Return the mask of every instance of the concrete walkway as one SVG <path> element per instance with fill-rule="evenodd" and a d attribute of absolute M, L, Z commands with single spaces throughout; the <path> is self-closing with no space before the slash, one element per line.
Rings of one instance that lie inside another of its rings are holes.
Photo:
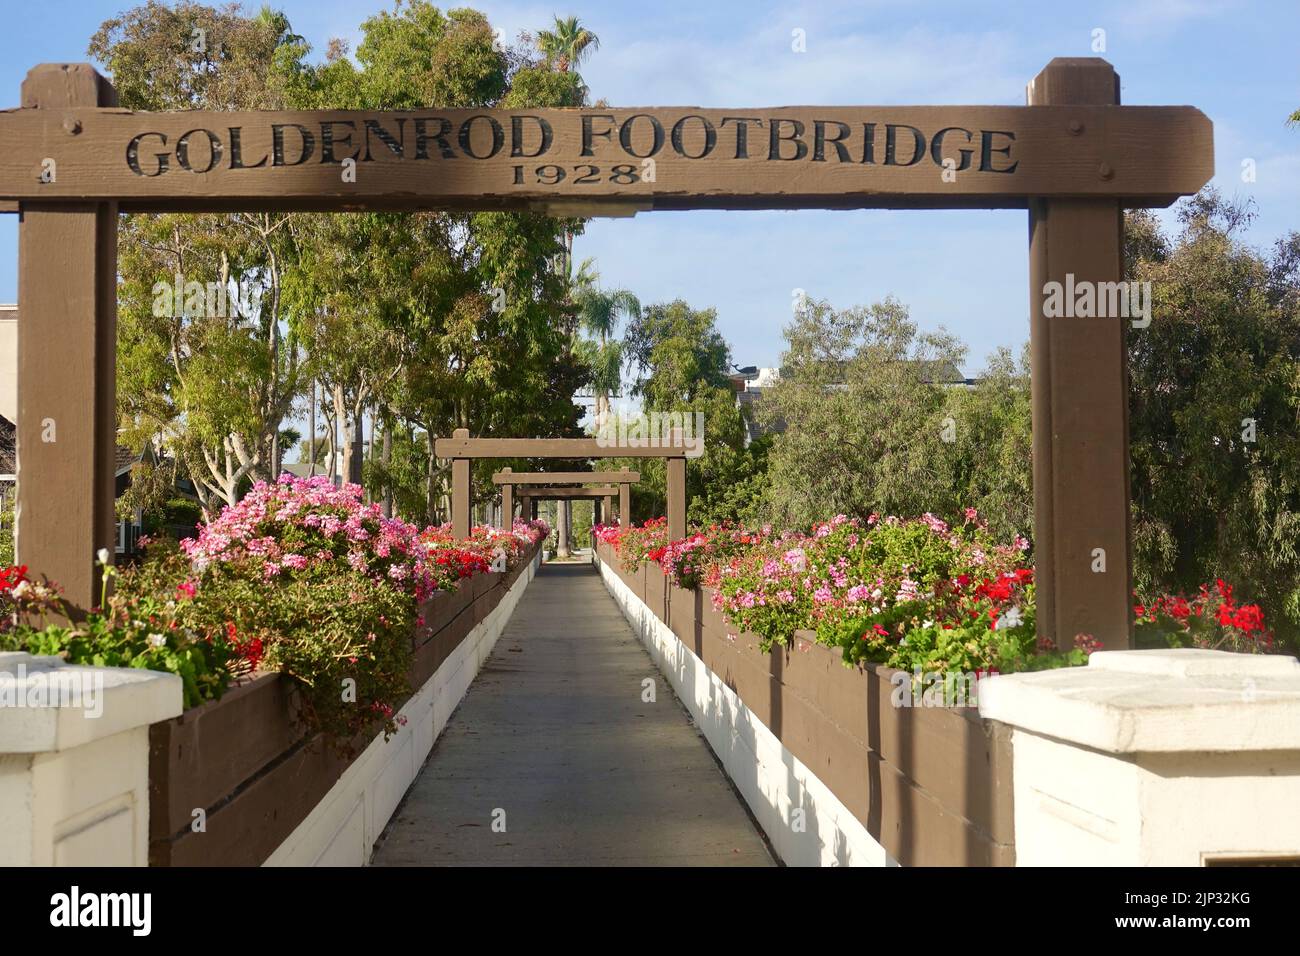
<path fill-rule="evenodd" d="M 774 866 L 764 840 L 669 685 L 638 642 L 591 564 L 545 564 L 528 588 L 492 654 L 452 718 L 374 850 L 373 865 L 675 865 Z M 642 702 L 643 680 L 654 679 L 656 703 Z M 504 817 L 505 833 L 492 825 Z"/>

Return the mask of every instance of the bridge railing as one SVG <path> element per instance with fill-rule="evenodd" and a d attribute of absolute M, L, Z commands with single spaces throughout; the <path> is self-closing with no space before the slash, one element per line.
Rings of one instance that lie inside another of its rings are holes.
<path fill-rule="evenodd" d="M 969 687 L 917 688 L 914 675 L 877 665 L 845 667 L 837 650 L 815 643 L 813 632 L 797 632 L 792 646 L 762 653 L 758 636 L 741 632 L 713 607 L 711 591 L 676 588 L 653 561 L 625 571 L 610 544 L 601 542 L 594 556 L 607 587 L 690 712 L 782 859 L 790 864 L 1033 865 L 1158 865 L 1293 864 L 1300 859 L 1300 719 L 1300 661 L 1286 655 L 1258 655 L 1192 648 L 1095 652 L 1084 666 L 986 677 Z"/>
<path fill-rule="evenodd" d="M 783 859 L 795 863 L 901 863 L 907 865 L 1010 865 L 1014 863 L 1010 728 L 980 718 L 974 706 L 894 706 L 903 689 L 911 703 L 914 676 L 882 666 L 844 667 L 838 650 L 816 643 L 811 632 L 801 633 L 791 647 L 760 651 L 758 635 L 741 633 L 713 606 L 711 590 L 677 588 L 654 562 L 645 562 L 633 573 L 623 569 L 611 545 L 599 543 L 596 554 L 608 586 L 614 579 L 642 606 L 641 630 L 662 649 L 669 673 L 683 676 L 677 692 L 690 709 L 698 703 L 697 721 Z M 842 859 L 825 848 L 843 846 Z"/>

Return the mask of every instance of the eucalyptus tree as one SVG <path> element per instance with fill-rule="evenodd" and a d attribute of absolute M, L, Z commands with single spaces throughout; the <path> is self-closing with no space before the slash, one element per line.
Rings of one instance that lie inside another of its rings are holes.
<path fill-rule="evenodd" d="M 366 462 L 372 490 L 395 497 L 400 507 L 422 506 L 411 517 L 445 518 L 446 471 L 432 456 L 432 437 L 466 426 L 481 434 L 577 434 L 581 411 L 571 399 L 591 374 L 571 348 L 576 314 L 555 263 L 563 260 L 582 220 L 555 220 L 536 214 L 367 213 L 128 217 L 123 225 L 119 405 L 133 442 L 148 438 L 169 450 L 178 468 L 194 480 L 207 508 L 236 500 L 250 480 L 275 475 L 284 421 L 316 379 L 328 385 L 324 411 L 354 438 L 366 413 L 385 422 L 386 460 Z M 420 0 L 365 19 L 354 61 L 342 41 L 332 41 L 323 60 L 311 63 L 308 48 L 283 15 L 265 9 L 251 16 L 184 0 L 172 7 L 151 1 L 104 22 L 90 49 L 111 71 L 125 107 L 139 109 L 384 109 L 577 106 L 586 94 L 578 75 L 540 61 L 529 45 L 500 46 L 485 16 L 471 9 L 443 11 Z M 177 275 L 251 291 L 250 307 L 225 316 L 153 307 L 151 289 Z M 475 487 L 488 491 L 484 465 Z"/>
<path fill-rule="evenodd" d="M 300 352 L 288 332 L 281 290 L 288 244 L 286 214 L 136 215 L 122 217 L 119 265 L 118 405 L 126 442 L 137 447 L 152 441 L 164 465 L 192 480 L 206 511 L 237 500 L 250 479 L 272 476 L 278 465 L 278 435 L 297 395 Z M 296 73 L 308 49 L 281 14 L 265 11 L 249 18 L 233 7 L 219 9 L 184 0 L 172 7 L 151 1 L 104 22 L 90 41 L 89 53 L 111 72 L 122 107 L 141 110 L 226 109 L 273 109 L 285 106 L 283 79 Z"/>
<path fill-rule="evenodd" d="M 325 224 L 302 230 L 303 300 L 317 307 L 302 318 L 318 332 L 328 331 L 312 369 L 339 382 L 354 422 L 369 402 L 377 406 L 386 428 L 387 461 L 368 463 L 372 491 L 395 498 L 399 510 L 420 501 L 419 518 L 447 518 L 447 467 L 432 456 L 432 438 L 463 426 L 479 434 L 575 434 L 580 411 L 571 400 L 587 371 L 570 353 L 571 314 L 562 278 L 551 267 L 564 251 L 563 237 L 573 224 L 530 213 L 373 213 L 326 217 Z M 517 47 L 501 48 L 486 17 L 469 9 L 442 13 L 428 3 L 418 2 L 365 20 L 354 64 L 336 44 L 324 63 L 298 72 L 290 89 L 301 107 L 382 109 L 565 106 L 581 102 L 576 78 L 551 71 Z M 476 491 L 493 492 L 485 462 L 476 473 Z M 369 354 L 366 362 L 333 359 L 350 352 Z"/>

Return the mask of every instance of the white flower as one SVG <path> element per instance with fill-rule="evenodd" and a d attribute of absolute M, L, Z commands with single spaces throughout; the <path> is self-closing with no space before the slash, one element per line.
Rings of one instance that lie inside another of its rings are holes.
<path fill-rule="evenodd" d="M 101 565 L 107 566 L 111 556 L 109 550 L 106 548 L 100 548 L 96 553 L 98 563 Z"/>
<path fill-rule="evenodd" d="M 1020 625 L 1023 621 L 1022 613 L 1018 607 L 1014 606 L 999 618 L 995 626 L 995 630 L 1001 630 L 1015 627 Z"/>
<path fill-rule="evenodd" d="M 153 633 L 148 636 L 148 642 L 152 647 L 157 648 L 162 647 L 166 642 L 166 637 L 160 633 Z"/>

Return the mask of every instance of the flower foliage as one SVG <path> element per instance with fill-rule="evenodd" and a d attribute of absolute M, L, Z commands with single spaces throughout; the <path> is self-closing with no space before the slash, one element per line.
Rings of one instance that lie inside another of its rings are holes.
<path fill-rule="evenodd" d="M 445 590 L 456 587 L 456 582 L 473 574 L 504 570 L 515 565 L 524 549 L 545 539 L 550 529 L 543 519 L 528 521 L 517 520 L 510 532 L 487 526 L 474 526 L 468 539 L 458 540 L 453 537 L 450 524 L 426 528 L 418 537 L 426 552 L 424 562 L 438 589 Z"/>
<path fill-rule="evenodd" d="M 842 648 L 846 661 L 873 661 L 908 670 L 1003 670 L 1034 648 L 1033 573 L 1026 563 L 1027 541 L 997 544 L 972 508 L 962 524 L 954 527 L 930 513 L 910 520 L 872 515 L 864 522 L 842 516 L 815 525 L 808 534 L 775 535 L 718 569 L 714 602 L 738 626 L 758 634 L 767 643 L 789 643 L 796 629 L 814 630 L 821 642 Z"/>
<path fill-rule="evenodd" d="M 363 505 L 361 486 L 346 483 L 336 488 L 328 477 L 298 478 L 286 472 L 276 483 L 259 482 L 235 506 L 227 506 L 215 521 L 201 527 L 198 537 L 181 543 L 199 574 L 214 564 L 238 567 L 267 581 L 332 568 L 341 571 L 345 566 L 377 582 L 387 581 L 422 601 L 436 589 L 435 576 L 426 565 L 427 550 L 421 546 L 419 529 L 405 521 L 383 517 L 379 504 Z"/>
<path fill-rule="evenodd" d="M 592 530 L 598 540 L 614 546 L 626 571 L 633 571 L 646 561 L 657 561 L 669 542 L 666 517 L 647 519 L 641 526 L 631 525 L 625 529 L 615 525 L 600 525 Z"/>
<path fill-rule="evenodd" d="M 1158 646 L 1163 643 L 1175 647 L 1187 646 L 1255 653 L 1268 652 L 1274 648 L 1273 633 L 1266 628 L 1262 609 L 1256 604 L 1239 604 L 1233 596 L 1233 586 L 1218 578 L 1213 588 L 1203 584 L 1195 596 L 1161 594 L 1135 604 L 1135 632 L 1139 644 Z"/>
<path fill-rule="evenodd" d="M 719 584 L 721 568 L 753 546 L 762 542 L 763 536 L 726 524 L 713 524 L 678 541 L 674 541 L 655 549 L 656 560 L 670 581 L 678 587 L 694 589 L 702 585 L 715 587 Z"/>
<path fill-rule="evenodd" d="M 453 540 L 449 527 L 419 529 L 403 521 L 383 517 L 377 505 L 365 505 L 358 485 L 334 486 L 328 478 L 301 479 L 286 475 L 273 484 L 261 483 L 179 547 L 166 539 L 147 543 L 144 561 L 120 573 L 106 566 L 105 575 L 119 577 L 116 593 L 83 622 L 69 626 L 30 622 L 38 610 L 62 610 L 53 587 L 28 580 L 25 567 L 0 570 L 0 599 L 9 629 L 0 631 L 4 646 L 63 656 L 72 662 L 166 670 L 182 676 L 187 708 L 220 696 L 231 681 L 259 670 L 279 670 L 298 684 L 298 715 L 308 732 L 322 732 L 329 745 L 346 754 L 363 745 L 378 724 L 388 735 L 400 724 L 397 709 L 408 694 L 413 635 L 419 604 L 439 590 L 452 590 L 471 575 L 510 569 L 549 531 L 545 522 L 518 522 L 510 532 L 476 526 L 467 540 Z"/>
<path fill-rule="evenodd" d="M 231 679 L 256 669 L 263 653 L 260 640 L 244 641 L 231 625 L 211 632 L 196 630 L 186 612 L 182 594 L 171 595 L 169 585 L 158 589 L 138 586 L 151 579 L 147 569 L 120 571 L 104 566 L 105 581 L 118 576 L 121 587 L 81 620 L 65 624 L 69 616 L 56 587 L 28 579 L 25 567 L 0 569 L 0 597 L 10 608 L 8 628 L 0 633 L 0 649 L 20 649 L 36 655 L 61 655 L 73 664 L 139 668 L 173 673 L 181 679 L 184 705 L 190 707 L 221 695 Z"/>
<path fill-rule="evenodd" d="M 711 587 L 713 604 L 739 629 L 757 635 L 763 648 L 790 643 L 796 631 L 812 630 L 820 642 L 841 648 L 846 662 L 873 662 L 910 671 L 1009 672 L 1083 663 L 1101 644 L 1090 635 L 1078 634 L 1066 652 L 1035 638 L 1035 587 L 1027 540 L 1017 535 L 1011 543 L 996 541 L 978 511 L 966 508 L 958 525 L 929 514 L 909 519 L 871 514 L 864 522 L 841 515 L 815 525 L 809 532 L 748 531 L 722 525 L 696 530 L 681 541 L 668 541 L 663 518 L 624 530 L 608 525 L 596 529 L 597 539 L 616 548 L 626 570 L 653 560 L 678 587 Z M 1259 607 L 1235 603 L 1230 586 L 1220 581 L 1213 592 L 1204 587 L 1197 599 L 1163 597 L 1137 608 L 1138 631 L 1158 632 L 1168 644 L 1253 649 L 1269 645 Z"/>

